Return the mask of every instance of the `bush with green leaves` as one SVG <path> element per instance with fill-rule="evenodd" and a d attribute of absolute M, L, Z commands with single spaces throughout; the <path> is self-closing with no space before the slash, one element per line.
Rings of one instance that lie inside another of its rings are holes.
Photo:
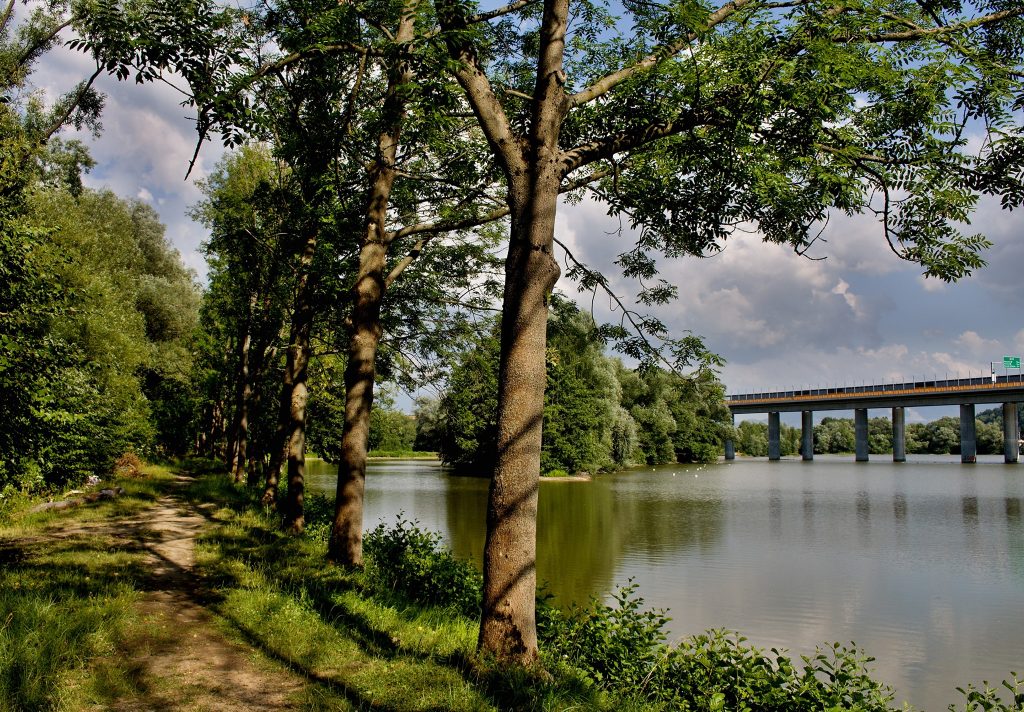
<path fill-rule="evenodd" d="M 653 681 L 651 672 L 659 667 L 668 649 L 664 627 L 669 620 L 663 611 L 644 608 L 644 599 L 636 595 L 637 584 L 631 581 L 613 594 L 615 605 L 607 605 L 594 598 L 586 608 L 575 606 L 563 611 L 553 608 L 545 598 L 538 601 L 538 635 L 543 649 L 551 662 L 570 665 L 582 671 L 598 685 L 607 689 L 630 689 L 641 696 Z"/>
<path fill-rule="evenodd" d="M 332 526 L 335 507 L 334 499 L 321 494 L 314 493 L 305 497 L 304 504 L 304 518 L 305 522 L 304 533 L 306 537 L 324 542 L 328 539 Z M 284 511 L 283 505 L 279 504 L 278 511 Z"/>
<path fill-rule="evenodd" d="M 785 650 L 757 648 L 738 634 L 716 629 L 669 645 L 665 627 L 669 619 L 664 611 L 647 607 L 633 581 L 613 592 L 611 604 L 594 599 L 585 607 L 556 608 L 545 593 L 537 601 L 538 630 L 544 665 L 556 674 L 585 678 L 589 684 L 633 703 L 671 710 L 774 712 L 836 712 L 843 710 L 886 712 L 903 708 L 893 706 L 894 690 L 872 677 L 872 658 L 856 648 L 835 643 L 818 648 L 813 655 L 792 658 Z M 378 591 L 395 592 L 416 603 L 445 607 L 467 616 L 479 616 L 482 579 L 474 566 L 458 559 L 443 546 L 440 534 L 427 531 L 400 515 L 392 527 L 383 523 L 365 535 L 366 582 Z M 1024 686 L 1015 673 L 998 688 L 968 686 L 956 689 L 965 697 L 962 707 L 950 704 L 950 712 L 1024 712 Z M 315 525 L 319 512 L 333 511 L 327 498 L 313 496 L 307 509 Z"/>
<path fill-rule="evenodd" d="M 1024 681 L 1019 678 L 1018 673 L 1012 671 L 1011 676 L 1012 680 L 1003 680 L 997 688 L 989 687 L 988 682 L 983 682 L 980 689 L 971 684 L 956 688 L 965 698 L 965 703 L 962 709 L 966 712 L 992 711 L 997 712 L 1024 712 Z M 957 708 L 951 704 L 948 709 L 952 712 L 956 712 Z M 1009 693 L 1008 696 L 1003 690 Z"/>
<path fill-rule="evenodd" d="M 883 712 L 904 708 L 892 706 L 895 695 L 890 687 L 875 679 L 869 666 L 874 659 L 854 647 L 834 643 L 817 649 L 814 654 L 794 660 L 784 650 L 753 647 L 740 635 L 719 629 L 682 639 L 676 646 L 669 645 L 664 627 L 669 620 L 663 611 L 648 609 L 636 594 L 637 586 L 632 582 L 614 592 L 612 606 L 593 599 L 588 607 L 559 611 L 543 597 L 538 602 L 538 631 L 546 663 L 553 668 L 572 668 L 584 674 L 594 685 L 642 704 L 651 702 L 659 708 L 713 712 L 719 711 L 810 712 L 849 710 L 861 712 Z M 1024 708 L 1024 685 L 1013 672 L 1011 681 L 1002 682 L 999 688 L 969 686 L 957 689 L 966 699 L 963 706 L 949 705 L 950 712 L 991 710 L 995 712 L 1022 712 Z"/>
<path fill-rule="evenodd" d="M 473 565 L 457 558 L 443 545 L 441 534 L 419 528 L 418 523 L 407 521 L 400 513 L 393 527 L 382 523 L 364 536 L 364 552 L 367 561 L 365 569 L 367 582 L 373 587 L 383 590 L 396 592 L 416 602 L 449 608 L 468 616 L 479 616 L 483 577 Z"/>

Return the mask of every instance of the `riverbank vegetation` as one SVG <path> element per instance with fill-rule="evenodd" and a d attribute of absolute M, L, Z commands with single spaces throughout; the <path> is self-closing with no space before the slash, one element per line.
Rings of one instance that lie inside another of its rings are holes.
<path fill-rule="evenodd" d="M 317 497 L 308 506 L 309 526 L 298 538 L 281 532 L 281 515 L 262 505 L 259 493 L 237 483 L 217 464 L 192 462 L 190 469 L 209 472 L 181 485 L 168 469 L 145 467 L 145 476 L 112 481 L 127 490 L 120 498 L 69 511 L 29 514 L 23 511 L 0 531 L 0 610 L 8 612 L 0 631 L 0 709 L 77 710 L 111 705 L 141 692 L 139 669 L 131 654 L 161 644 L 159 631 L 150 630 L 136 605 L 148 585 L 145 549 L 129 536 L 153 501 L 174 491 L 182 501 L 203 507 L 209 525 L 196 541 L 200 597 L 230 637 L 253 650 L 251 654 L 284 666 L 307 682 L 297 702 L 314 709 L 469 710 L 795 710 L 852 709 L 875 712 L 899 709 L 889 689 L 871 675 L 871 659 L 856 649 L 827 644 L 807 659 L 755 648 L 738 635 L 715 630 L 668 643 L 664 612 L 648 609 L 628 584 L 608 600 L 560 610 L 537 600 L 542 657 L 531 669 L 512 668 L 475 653 L 483 578 L 475 566 L 452 557 L 436 535 L 400 518 L 366 534 L 366 566 L 360 570 L 321 566 L 334 507 Z M 968 689 L 954 710 L 1021 710 L 1023 689 L 1010 680 L 1002 690 Z M 1019 697 L 1008 703 L 1008 689 Z"/>
<path fill-rule="evenodd" d="M 0 484 L 5 496 L 73 484 L 104 470 L 123 452 L 200 453 L 220 461 L 297 538 L 307 525 L 305 471 L 306 444 L 340 466 L 324 558 L 354 576 L 363 565 L 363 500 L 369 448 L 404 449 L 411 425 L 376 401 L 381 383 L 442 390 L 440 451 L 453 464 L 482 468 L 491 476 L 478 651 L 527 670 L 540 656 L 535 601 L 537 482 L 542 471 L 596 471 L 629 463 L 712 459 L 726 422 L 714 370 L 722 361 L 695 334 L 673 333 L 652 313 L 675 298 L 678 288 L 659 276 L 659 259 L 714 256 L 738 229 L 806 254 L 833 214 L 877 216 L 883 244 L 936 279 L 957 280 L 984 265 L 985 236 L 962 233 L 980 196 L 998 196 L 1003 208 L 1021 207 L 1020 61 L 1024 53 L 1023 10 L 1002 0 L 938 7 L 896 2 L 814 6 L 803 2 L 727 2 L 718 7 L 648 3 L 513 2 L 488 12 L 451 0 L 357 3 L 320 0 L 237 7 L 215 1 L 44 3 L 25 14 L 12 0 L 0 20 L 0 386 L 6 405 L 0 428 Z M 207 228 L 208 281 L 197 313 L 193 279 L 175 258 L 145 205 L 82 189 L 81 174 L 92 163 L 81 144 L 57 140 L 61 127 L 98 129 L 103 100 L 91 86 L 103 73 L 140 82 L 174 79 L 196 117 L 200 143 L 217 135 L 231 150 L 205 178 L 194 216 Z M 610 258 L 635 298 L 619 297 L 614 278 L 589 266 L 554 234 L 560 200 L 580 200 L 585 193 L 629 229 L 607 237 Z M 96 71 L 47 107 L 28 79 L 37 59 L 66 38 L 70 49 L 88 52 Z M 556 296 L 562 266 L 580 292 L 609 298 L 615 322 L 598 325 Z M 614 344 L 637 371 L 602 356 L 601 342 Z"/>
<path fill-rule="evenodd" d="M 948 455 L 960 453 L 960 418 L 946 416 L 927 423 L 908 423 L 905 432 L 905 447 L 908 454 Z M 825 416 L 814 427 L 814 454 L 852 453 L 855 449 L 854 419 Z M 1002 409 L 994 408 L 978 412 L 975 425 L 977 453 L 983 455 L 1003 454 Z M 742 420 L 736 427 L 735 447 L 738 453 L 755 457 L 765 457 L 768 453 L 767 423 Z M 868 420 L 868 441 L 870 454 L 892 453 L 892 425 L 888 417 L 875 417 Z M 801 429 L 782 423 L 780 427 L 780 451 L 783 456 L 800 454 Z"/>
<path fill-rule="evenodd" d="M 639 464 L 713 461 L 721 454 L 723 441 L 731 429 L 729 412 L 724 403 L 724 386 L 708 371 L 688 379 L 655 366 L 642 370 L 625 368 L 620 360 L 608 357 L 592 317 L 564 298 L 554 295 L 550 307 L 541 467 L 543 475 L 557 471 L 572 473 L 609 471 Z M 497 321 L 458 357 L 447 386 L 439 400 L 418 403 L 417 424 L 420 433 L 429 433 L 442 460 L 461 472 L 486 473 L 493 469 L 497 443 L 497 396 L 500 346 Z"/>

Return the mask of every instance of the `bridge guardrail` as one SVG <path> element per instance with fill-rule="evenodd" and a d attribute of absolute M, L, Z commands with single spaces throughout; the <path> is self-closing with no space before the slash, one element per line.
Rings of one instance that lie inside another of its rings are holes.
<path fill-rule="evenodd" d="M 730 395 L 726 397 L 727 403 L 753 403 L 783 400 L 836 399 L 852 396 L 874 396 L 908 395 L 947 392 L 952 393 L 965 390 L 996 390 L 1009 387 L 1020 387 L 1024 382 L 1024 373 L 1013 376 L 999 376 L 994 383 L 990 378 L 949 379 L 917 381 L 908 383 L 834 387 Z"/>

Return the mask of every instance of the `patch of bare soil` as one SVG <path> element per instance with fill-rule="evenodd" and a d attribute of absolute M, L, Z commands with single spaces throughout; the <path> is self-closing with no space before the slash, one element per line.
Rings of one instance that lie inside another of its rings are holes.
<path fill-rule="evenodd" d="M 132 519 L 117 522 L 122 534 L 134 535 L 148 554 L 152 567 L 146 590 L 138 605 L 145 624 L 145 637 L 129 652 L 137 693 L 117 701 L 112 709 L 124 712 L 139 710 L 183 710 L 251 711 L 300 709 L 296 700 L 307 683 L 304 679 L 262 659 L 249 648 L 229 640 L 217 629 L 213 616 L 198 600 L 200 582 L 194 570 L 196 537 L 207 523 L 200 510 L 171 495 L 161 498 L 154 506 Z"/>

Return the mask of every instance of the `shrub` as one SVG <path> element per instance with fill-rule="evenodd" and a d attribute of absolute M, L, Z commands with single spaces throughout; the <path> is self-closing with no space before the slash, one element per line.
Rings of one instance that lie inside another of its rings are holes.
<path fill-rule="evenodd" d="M 866 664 L 873 660 L 855 649 L 835 644 L 802 659 L 803 665 L 796 665 L 779 650 L 766 651 L 747 645 L 744 637 L 718 630 L 685 639 L 677 647 L 667 645 L 664 627 L 669 619 L 663 611 L 644 608 L 644 600 L 636 594 L 637 585 L 631 582 L 613 594 L 614 605 L 606 605 L 594 599 L 588 608 L 573 607 L 562 613 L 541 600 L 538 610 L 538 630 L 549 663 L 573 666 L 601 688 L 674 709 L 713 711 L 720 710 L 809 711 L 852 709 L 867 712 L 890 710 L 893 690 L 871 678 Z"/>
<path fill-rule="evenodd" d="M 314 493 L 305 498 L 303 506 L 303 512 L 305 524 L 304 535 L 312 539 L 326 542 L 329 536 L 333 522 L 335 503 L 334 499 L 321 494 Z"/>
<path fill-rule="evenodd" d="M 128 451 L 121 455 L 116 461 L 113 468 L 113 473 L 116 477 L 125 478 L 135 478 L 141 476 L 144 465 L 140 458 L 134 452 Z"/>
<path fill-rule="evenodd" d="M 592 598 L 589 608 L 571 607 L 565 611 L 554 610 L 545 599 L 538 603 L 538 635 L 547 655 L 581 670 L 597 684 L 606 689 L 630 689 L 640 692 L 651 682 L 651 673 L 668 652 L 664 627 L 669 619 L 662 610 L 644 609 L 644 599 L 635 595 L 637 585 L 631 581 L 613 594 L 615 606 L 608 606 Z"/>
<path fill-rule="evenodd" d="M 881 712 L 890 710 L 894 695 L 891 688 L 873 679 L 867 665 L 874 659 L 853 648 L 848 648 L 836 643 L 801 659 L 803 664 L 796 664 L 779 649 L 767 651 L 746 644 L 746 639 L 736 634 L 716 630 L 684 640 L 669 656 L 661 680 L 662 697 L 676 706 L 696 710 L 748 710 L 783 711 L 857 710 L 864 712 Z"/>
<path fill-rule="evenodd" d="M 448 550 L 442 546 L 440 534 L 420 529 L 417 522 L 408 522 L 400 513 L 394 526 L 390 527 L 382 523 L 365 535 L 364 552 L 367 558 L 366 579 L 370 585 L 381 590 L 397 592 L 416 602 L 450 608 L 468 616 L 479 616 L 482 587 L 482 576 L 472 564 L 458 559 Z"/>
<path fill-rule="evenodd" d="M 990 688 L 987 682 L 983 682 L 983 686 L 980 690 L 970 683 L 964 688 L 960 687 L 956 688 L 966 699 L 962 709 L 966 712 L 988 711 L 1001 712 L 1024 712 L 1024 680 L 1019 679 L 1017 672 L 1011 672 L 1012 682 L 1004 679 L 999 686 L 1009 692 L 1009 701 L 1005 700 L 1006 694 L 997 688 Z M 953 712 L 957 709 L 951 704 L 948 709 Z"/>

